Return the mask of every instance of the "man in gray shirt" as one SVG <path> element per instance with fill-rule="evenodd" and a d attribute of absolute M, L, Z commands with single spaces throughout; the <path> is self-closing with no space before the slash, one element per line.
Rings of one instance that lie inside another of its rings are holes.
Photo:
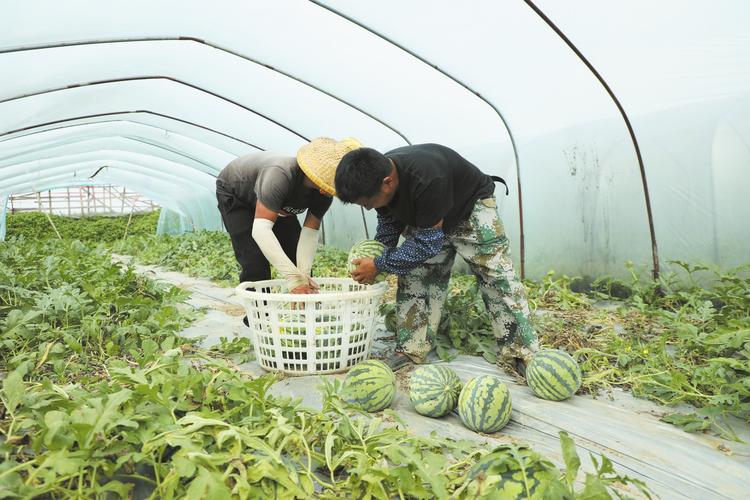
<path fill-rule="evenodd" d="M 220 173 L 216 181 L 216 195 L 222 219 L 231 239 L 236 259 L 241 267 L 240 282 L 271 279 L 270 264 L 274 266 L 286 280 L 290 293 L 315 293 L 319 289 L 311 277 L 312 264 L 316 250 L 321 219 L 329 208 L 335 194 L 334 181 L 335 168 L 345 153 L 360 147 L 356 140 L 348 139 L 337 141 L 327 138 L 318 138 L 300 148 L 296 158 L 267 152 L 249 154 L 233 160 Z M 295 216 L 307 211 L 302 228 Z"/>

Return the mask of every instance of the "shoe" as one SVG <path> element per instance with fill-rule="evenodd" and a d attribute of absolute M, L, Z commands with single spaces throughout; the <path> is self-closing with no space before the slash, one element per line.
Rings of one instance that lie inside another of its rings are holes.
<path fill-rule="evenodd" d="M 408 365 L 413 364 L 413 362 L 410 357 L 403 353 L 399 352 L 395 352 L 383 360 L 383 361 L 392 371 L 396 371 Z"/>
<path fill-rule="evenodd" d="M 525 379 L 526 377 L 526 362 L 521 358 L 513 358 L 513 365 L 516 371 L 519 375 Z"/>

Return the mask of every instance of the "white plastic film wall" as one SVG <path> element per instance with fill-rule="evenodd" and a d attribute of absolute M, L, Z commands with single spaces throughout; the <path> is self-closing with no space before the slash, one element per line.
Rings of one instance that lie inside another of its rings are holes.
<path fill-rule="evenodd" d="M 184 219 L 186 227 L 216 229 L 221 226 L 213 195 L 215 174 L 233 157 L 261 149 L 293 154 L 302 143 L 317 136 L 354 137 L 382 151 L 410 143 L 436 142 L 451 146 L 488 173 L 504 176 L 512 190 L 509 197 L 496 190 L 518 268 L 534 278 L 551 269 L 575 275 L 621 274 L 628 259 L 647 271 L 672 259 L 735 265 L 747 261 L 750 170 L 750 40 L 746 28 L 750 5 L 740 0 L 605 3 L 584 0 L 573 4 L 544 0 L 458 2 L 230 1 L 98 2 L 78 0 L 40 5 L 13 0 L 0 5 L 0 198 L 17 192 L 88 183 L 91 176 L 139 191 Z M 336 202 L 325 220 L 326 242 L 345 247 L 375 231 L 374 215 Z"/>

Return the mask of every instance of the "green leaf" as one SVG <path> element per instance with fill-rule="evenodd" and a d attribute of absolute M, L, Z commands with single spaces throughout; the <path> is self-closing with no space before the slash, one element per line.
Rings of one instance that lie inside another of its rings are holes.
<path fill-rule="evenodd" d="M 186 494 L 187 499 L 196 500 L 211 499 L 218 500 L 231 499 L 231 493 L 224 482 L 222 478 L 221 474 L 209 470 L 203 467 L 199 467 L 197 477 L 191 482 Z"/>
<path fill-rule="evenodd" d="M 23 400 L 25 393 L 25 389 L 22 375 L 20 374 L 18 370 L 15 370 L 7 376 L 3 382 L 3 386 L 2 390 L 4 403 L 10 413 L 14 413 L 16 409 Z"/>
<path fill-rule="evenodd" d="M 118 494 L 120 498 L 131 498 L 130 492 L 133 488 L 133 484 L 126 484 L 119 481 L 118 480 L 108 479 L 106 483 L 100 486 L 96 487 L 98 493 L 105 493 L 112 492 Z M 112 495 L 100 495 L 106 498 L 110 498 Z"/>
<path fill-rule="evenodd" d="M 64 341 L 66 346 L 72 351 L 78 353 L 82 353 L 83 349 L 79 341 L 70 334 L 66 333 L 63 337 L 63 341 Z"/>
<path fill-rule="evenodd" d="M 687 414 L 677 413 L 672 413 L 662 417 L 661 420 L 680 427 L 687 432 L 693 432 L 710 428 L 711 424 L 710 419 L 701 417 L 694 413 Z"/>
<path fill-rule="evenodd" d="M 151 339 L 147 339 L 143 341 L 141 348 L 146 356 L 150 357 L 159 350 L 159 345 L 155 341 Z"/>
<path fill-rule="evenodd" d="M 328 467 L 332 475 L 334 471 L 332 461 L 332 451 L 335 441 L 336 437 L 334 432 L 337 428 L 332 428 L 329 432 L 326 438 L 324 446 L 324 451 L 326 463 Z"/>
<path fill-rule="evenodd" d="M 572 487 L 578 474 L 581 464 L 574 441 L 564 430 L 559 433 L 564 462 L 566 466 L 565 477 L 567 484 Z"/>
<path fill-rule="evenodd" d="M 90 459 L 87 453 L 84 451 L 55 450 L 49 453 L 41 467 L 42 468 L 48 467 L 52 470 L 59 476 L 69 475 L 75 473 L 84 467 Z"/>
<path fill-rule="evenodd" d="M 18 463 L 13 460 L 0 462 L 0 475 L 2 476 L 2 480 L 0 480 L 0 498 L 17 498 L 21 496 L 19 493 L 23 491 L 24 486 L 24 482 L 20 473 L 16 472 L 8 472 L 9 470 L 14 468 L 19 465 Z"/>
<path fill-rule="evenodd" d="M 592 454 L 591 456 L 592 460 L 596 466 L 597 472 L 600 476 L 607 474 L 614 474 L 615 472 L 613 464 L 609 458 L 604 455 L 601 456 L 601 464 L 597 466 L 597 462 Z"/>
<path fill-rule="evenodd" d="M 161 346 L 161 350 L 166 351 L 171 349 L 174 348 L 175 338 L 176 337 L 171 336 L 169 337 L 168 337 L 162 342 Z"/>
<path fill-rule="evenodd" d="M 610 496 L 604 483 L 596 476 L 591 474 L 587 474 L 586 477 L 584 489 L 576 495 L 576 500 L 611 500 L 612 497 Z"/>
<path fill-rule="evenodd" d="M 44 423 L 47 429 L 44 433 L 43 441 L 46 446 L 53 450 L 68 447 L 72 444 L 73 438 L 69 433 L 69 428 L 70 422 L 68 414 L 61 411 L 53 410 L 44 413 Z"/>
<path fill-rule="evenodd" d="M 194 463 L 185 457 L 180 455 L 175 455 L 172 460 L 172 463 L 178 475 L 183 478 L 189 478 L 195 475 L 197 469 Z"/>
<path fill-rule="evenodd" d="M 9 336 L 22 330 L 34 320 L 42 315 L 42 311 L 37 309 L 30 310 L 25 312 L 18 309 L 14 309 L 9 312 L 5 322 L 3 334 L 5 336 Z"/>

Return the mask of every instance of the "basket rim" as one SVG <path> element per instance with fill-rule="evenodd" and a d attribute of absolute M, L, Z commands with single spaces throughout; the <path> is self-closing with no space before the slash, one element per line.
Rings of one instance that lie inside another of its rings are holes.
<path fill-rule="evenodd" d="M 262 299 L 266 301 L 281 302 L 290 302 L 303 303 L 365 298 L 383 296 L 387 290 L 389 284 L 385 281 L 369 285 L 365 285 L 366 289 L 357 291 L 337 292 L 314 294 L 270 293 L 259 291 L 251 291 L 247 290 L 248 287 L 257 288 L 278 285 L 285 283 L 285 279 L 272 279 L 252 282 L 253 281 L 242 282 L 234 289 L 234 293 L 238 296 L 250 299 Z M 348 278 L 326 277 L 324 278 L 314 278 L 317 283 L 322 284 L 357 283 L 352 279 Z"/>

